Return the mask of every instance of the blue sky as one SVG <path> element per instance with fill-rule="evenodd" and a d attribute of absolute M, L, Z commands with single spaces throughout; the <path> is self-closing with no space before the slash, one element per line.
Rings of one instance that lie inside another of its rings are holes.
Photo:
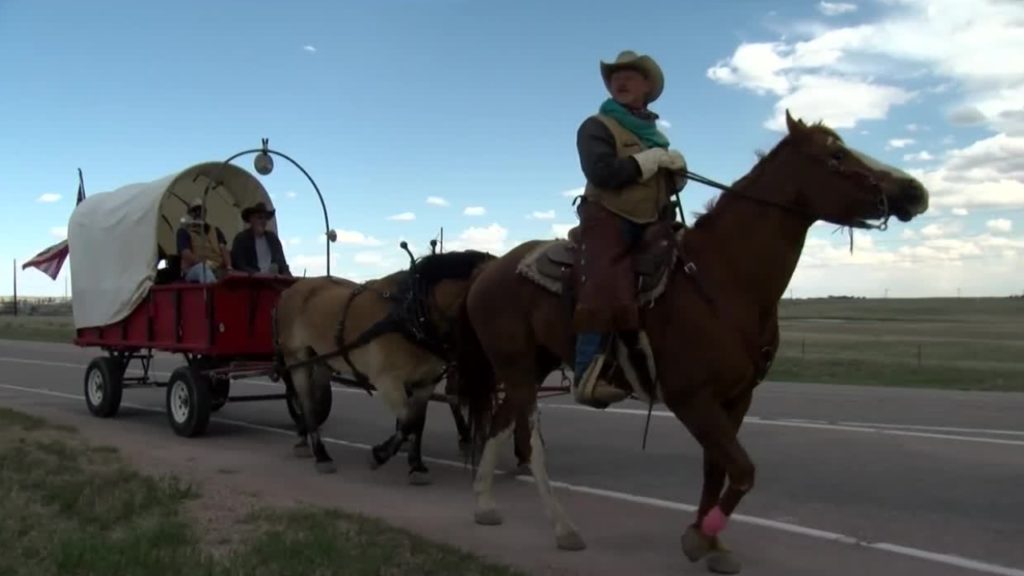
<path fill-rule="evenodd" d="M 183 1 L 171 3 L 0 1 L 0 103 L 0 198 L 8 202 L 7 238 L 0 249 L 0 294 L 11 293 L 10 267 L 63 237 L 82 167 L 88 194 L 165 176 L 196 162 L 221 160 L 268 137 L 271 145 L 296 159 L 316 178 L 342 240 L 333 246 L 333 273 L 361 279 L 388 273 L 406 264 L 397 242 L 403 238 L 423 248 L 443 225 L 447 247 L 478 247 L 501 253 L 522 240 L 558 235 L 577 220 L 566 192 L 584 185 L 575 150 L 575 128 L 606 98 L 597 63 L 627 48 L 654 55 L 666 74 L 666 90 L 654 107 L 666 122 L 666 134 L 696 172 L 728 182 L 752 167 L 755 150 L 774 146 L 782 105 L 809 121 L 822 119 L 838 128 L 852 146 L 918 173 L 933 192 L 933 209 L 918 222 L 858 236 L 855 253 L 830 226 L 815 226 L 792 284 L 795 296 L 841 294 L 907 296 L 938 295 L 998 295 L 1024 292 L 1024 165 L 1024 66 L 1007 55 L 1022 46 L 1024 6 L 984 0 L 967 13 L 953 1 L 939 2 L 938 16 L 923 0 L 873 0 L 853 3 L 733 1 L 712 3 L 640 2 L 633 10 L 607 1 L 485 3 L 460 0 L 260 3 Z M 262 179 L 278 207 L 278 226 L 293 268 L 320 274 L 324 261 L 319 203 L 301 173 L 279 160 L 274 174 Z M 19 293 L 63 295 L 67 265 L 56 283 L 34 269 L 19 273 Z M 692 182 L 683 193 L 688 218 L 715 192 Z"/>

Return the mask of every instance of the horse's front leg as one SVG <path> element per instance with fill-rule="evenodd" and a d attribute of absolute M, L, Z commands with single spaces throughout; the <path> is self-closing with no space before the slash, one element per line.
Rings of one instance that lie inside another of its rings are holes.
<path fill-rule="evenodd" d="M 540 432 L 540 426 L 538 414 L 534 405 L 528 418 L 527 422 L 530 438 L 530 468 L 548 516 L 554 523 L 557 548 L 564 550 L 577 551 L 586 549 L 586 545 L 576 528 L 554 495 L 546 467 L 545 452 Z"/>

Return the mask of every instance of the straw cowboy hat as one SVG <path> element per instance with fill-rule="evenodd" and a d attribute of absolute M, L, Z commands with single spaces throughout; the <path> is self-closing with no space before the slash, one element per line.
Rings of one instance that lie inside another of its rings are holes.
<path fill-rule="evenodd" d="M 262 213 L 266 215 L 268 219 L 273 218 L 277 211 L 273 209 L 268 209 L 264 202 L 259 202 L 254 205 L 246 208 L 242 210 L 241 215 L 242 221 L 248 222 L 251 216 L 258 213 Z"/>
<path fill-rule="evenodd" d="M 652 84 L 652 91 L 647 101 L 653 102 L 659 98 L 664 87 L 664 77 L 661 69 L 654 59 L 647 55 L 639 55 L 631 50 L 626 50 L 619 53 L 616 59 L 612 62 L 600 62 L 600 71 L 606 87 L 610 92 L 610 77 L 615 71 L 623 69 L 632 69 L 641 72 Z"/>

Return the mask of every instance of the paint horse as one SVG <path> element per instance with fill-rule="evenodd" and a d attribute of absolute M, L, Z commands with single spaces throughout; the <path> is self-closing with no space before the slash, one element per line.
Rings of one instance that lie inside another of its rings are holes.
<path fill-rule="evenodd" d="M 371 449 L 370 464 L 374 469 L 386 463 L 411 439 L 408 455 L 409 479 L 412 484 L 428 484 L 429 472 L 422 459 L 421 448 L 427 404 L 451 359 L 455 319 L 472 277 L 481 267 L 495 258 L 489 253 L 468 250 L 427 255 L 416 261 L 404 241 L 401 245 L 411 258 L 410 268 L 359 284 L 349 280 L 330 277 L 301 279 L 281 293 L 274 316 L 278 371 L 297 401 L 299 442 L 294 446 L 297 456 L 313 455 L 318 472 L 333 473 L 337 469 L 318 432 L 326 414 L 324 394 L 329 394 L 332 373 L 350 373 L 361 386 L 377 392 L 399 421 L 395 434 Z"/>
<path fill-rule="evenodd" d="M 610 380 L 625 393 L 651 403 L 664 403 L 703 448 L 703 487 L 696 518 L 682 536 L 683 551 L 692 563 L 706 557 L 709 570 L 735 573 L 742 569 L 738 559 L 722 545 L 720 535 L 743 497 L 754 487 L 755 466 L 736 436 L 758 384 L 767 373 L 779 343 L 777 306 L 797 266 L 809 227 L 818 220 L 849 227 L 885 229 L 891 214 L 906 222 L 928 210 L 928 192 L 911 176 L 850 148 L 829 127 L 795 121 L 786 110 L 787 135 L 743 177 L 724 190 L 713 206 L 689 228 L 669 221 L 667 230 L 653 227 L 632 253 L 643 328 L 653 352 L 653 366 L 634 360 L 621 338 L 613 339 L 615 367 Z M 459 336 L 460 404 L 468 406 L 474 439 L 485 441 L 474 480 L 476 522 L 487 526 L 503 522 L 492 491 L 498 447 L 508 436 L 516 416 L 527 412 L 531 431 L 531 469 L 560 549 L 585 549 L 585 542 L 553 494 L 535 416 L 538 383 L 561 364 L 573 366 L 572 289 L 577 284 L 575 234 L 568 240 L 524 242 L 481 270 L 466 296 Z"/>

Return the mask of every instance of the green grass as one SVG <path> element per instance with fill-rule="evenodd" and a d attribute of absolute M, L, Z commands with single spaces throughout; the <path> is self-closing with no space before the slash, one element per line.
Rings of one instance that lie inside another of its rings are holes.
<path fill-rule="evenodd" d="M 982 390 L 1024 391 L 1024 299 L 951 299 L 912 299 L 856 300 L 830 299 L 783 301 L 779 311 L 782 340 L 778 357 L 768 379 L 814 382 Z"/>
<path fill-rule="evenodd" d="M 0 339 L 71 343 L 74 337 L 73 323 L 70 316 L 51 316 L 1 315 L 0 320 Z"/>
<path fill-rule="evenodd" d="M 89 575 L 157 576 L 191 574 L 196 576 L 261 575 L 353 575 L 416 574 L 513 575 L 519 572 L 485 562 L 456 548 L 432 542 L 365 517 L 319 508 L 259 509 L 241 518 L 241 525 L 226 527 L 240 537 L 228 550 L 217 553 L 209 549 L 187 507 L 203 497 L 197 489 L 171 476 L 160 477 L 143 474 L 129 467 L 114 448 L 87 445 L 68 427 L 51 426 L 39 418 L 0 408 L 0 538 L 4 551 L 0 556 L 0 574 L 12 576 Z"/>

